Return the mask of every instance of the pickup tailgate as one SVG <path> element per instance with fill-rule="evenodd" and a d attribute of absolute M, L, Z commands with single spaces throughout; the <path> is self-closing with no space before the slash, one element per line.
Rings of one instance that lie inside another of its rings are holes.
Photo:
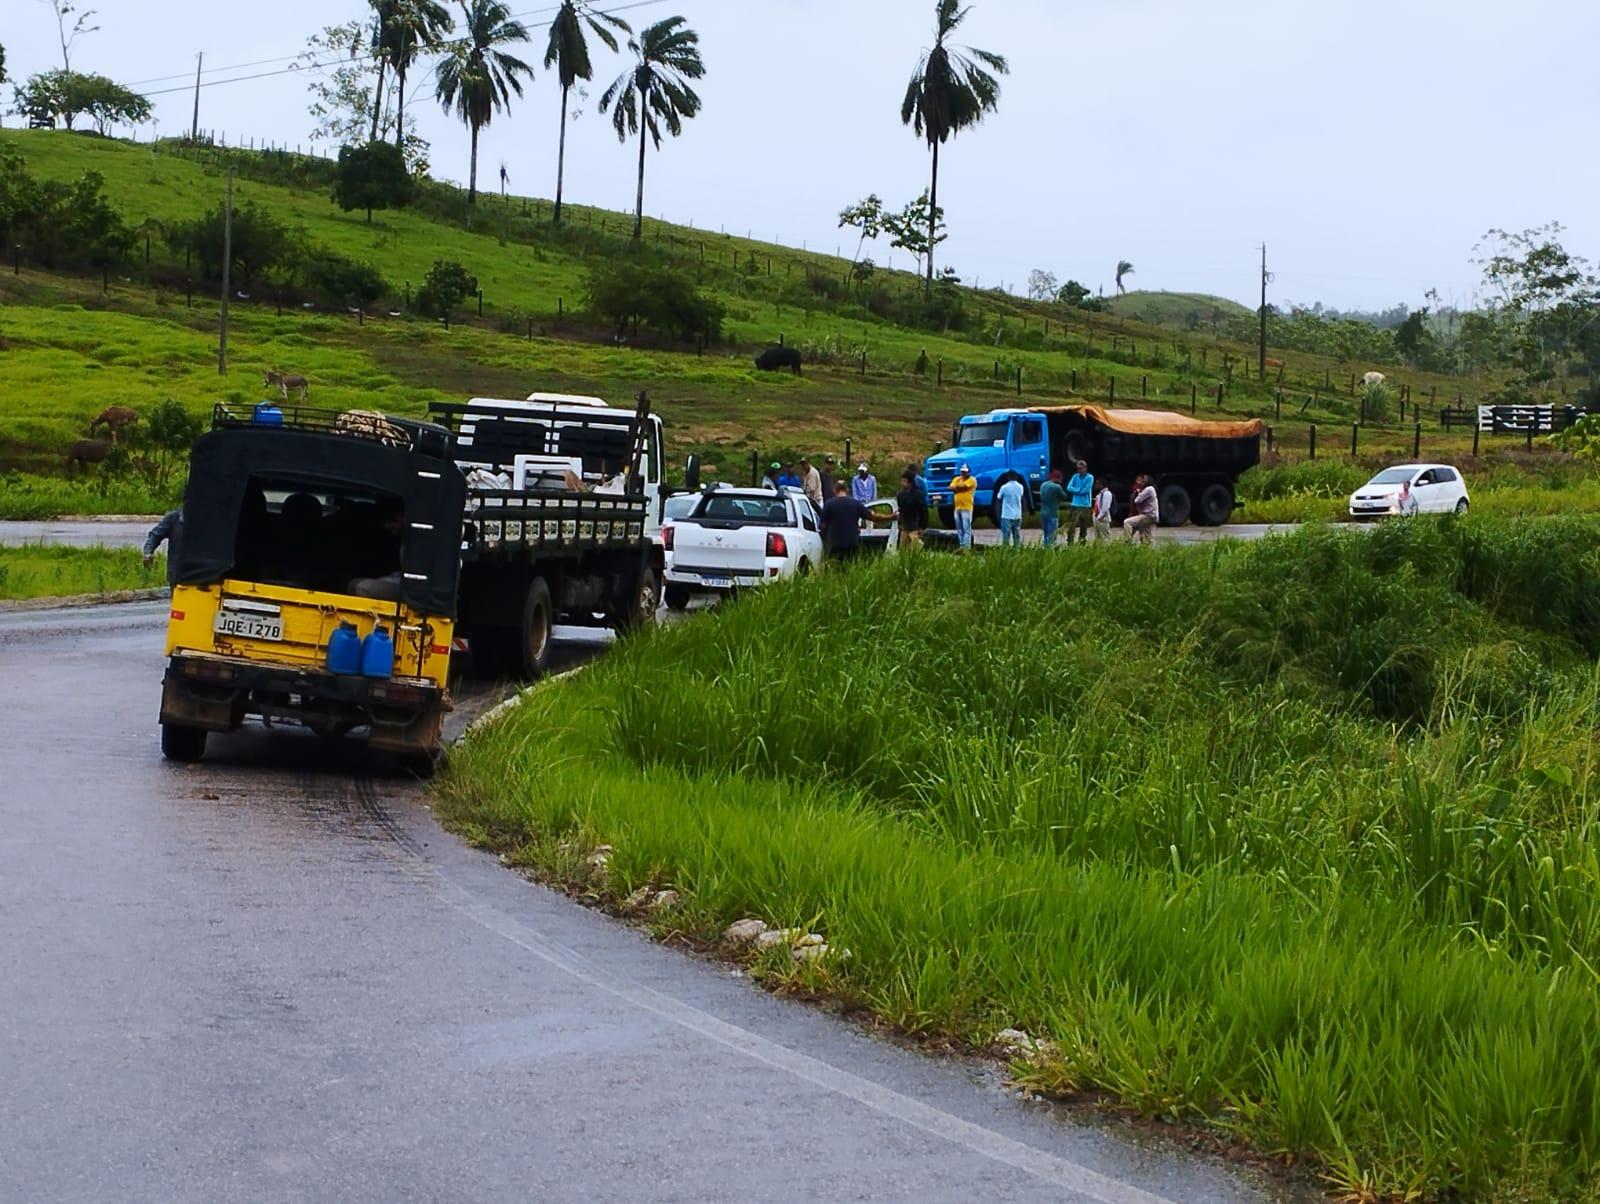
<path fill-rule="evenodd" d="M 674 520 L 674 568 L 678 571 L 712 570 L 741 575 L 762 575 L 765 570 L 768 526 L 762 525 L 747 525 L 734 520 L 686 518 Z"/>

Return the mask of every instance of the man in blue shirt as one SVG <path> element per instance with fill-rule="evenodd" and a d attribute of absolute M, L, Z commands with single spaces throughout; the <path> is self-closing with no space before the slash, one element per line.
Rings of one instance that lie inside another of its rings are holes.
<path fill-rule="evenodd" d="M 862 461 L 858 466 L 856 477 L 851 478 L 850 487 L 851 496 L 857 501 L 863 504 L 869 504 L 878 498 L 876 478 L 871 474 L 868 465 Z"/>
<path fill-rule="evenodd" d="M 1087 542 L 1093 525 L 1092 497 L 1094 488 L 1094 477 L 1089 473 L 1086 461 L 1080 460 L 1076 462 L 1076 473 L 1068 480 L 1066 488 L 1070 510 L 1068 532 L 1068 542 Z"/>
<path fill-rule="evenodd" d="M 1021 547 L 1021 523 L 1023 507 L 1024 487 L 1019 480 L 1012 478 L 1000 487 L 998 491 L 1003 546 Z"/>

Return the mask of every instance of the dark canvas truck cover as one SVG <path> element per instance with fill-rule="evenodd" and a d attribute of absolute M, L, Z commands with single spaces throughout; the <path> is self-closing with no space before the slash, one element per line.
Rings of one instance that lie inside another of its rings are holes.
<path fill-rule="evenodd" d="M 1220 472 L 1234 477 L 1259 463 L 1263 423 L 1258 419 L 1208 421 L 1169 411 L 1108 409 L 1094 404 L 1037 408 L 1048 417 L 1052 458 L 1057 464 L 1070 464 L 1079 459 L 1088 460 L 1098 472 L 1198 473 Z"/>
<path fill-rule="evenodd" d="M 183 505 L 184 533 L 175 579 L 178 584 L 200 586 L 218 584 L 234 569 L 235 539 L 248 481 L 253 476 L 307 487 L 377 491 L 402 499 L 409 522 L 426 524 L 431 530 L 410 526 L 402 543 L 402 600 L 419 613 L 456 618 L 462 520 L 466 496 L 465 478 L 452 460 L 351 435 L 259 426 L 212 430 L 195 442 Z M 415 433 L 439 434 L 437 440 L 416 439 L 417 444 L 447 446 L 448 433 L 425 424 L 398 424 Z"/>

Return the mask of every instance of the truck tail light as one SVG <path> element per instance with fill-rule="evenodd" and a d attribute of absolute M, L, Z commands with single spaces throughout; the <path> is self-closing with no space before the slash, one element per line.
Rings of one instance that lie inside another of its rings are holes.
<path fill-rule="evenodd" d="M 783 534 L 773 531 L 769 531 L 766 536 L 766 555 L 769 557 L 786 558 L 788 554 L 786 538 Z"/>
<path fill-rule="evenodd" d="M 669 525 L 662 528 L 662 538 L 664 551 L 672 551 L 674 547 L 674 536 L 675 530 L 673 526 Z"/>

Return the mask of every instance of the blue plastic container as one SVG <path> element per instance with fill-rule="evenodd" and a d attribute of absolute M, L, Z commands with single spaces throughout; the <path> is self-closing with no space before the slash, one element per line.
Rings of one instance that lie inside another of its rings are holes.
<path fill-rule="evenodd" d="M 387 678 L 392 675 L 394 664 L 394 648 L 391 637 L 385 628 L 379 625 L 366 637 L 361 646 L 360 665 L 361 674 L 366 677 Z"/>
<path fill-rule="evenodd" d="M 254 406 L 252 421 L 254 425 L 277 426 L 283 426 L 283 411 L 276 405 L 268 401 L 261 401 Z"/>
<path fill-rule="evenodd" d="M 337 675 L 357 675 L 361 672 L 363 659 L 363 642 L 354 625 L 347 622 L 341 622 L 330 637 L 327 648 L 327 669 Z"/>

